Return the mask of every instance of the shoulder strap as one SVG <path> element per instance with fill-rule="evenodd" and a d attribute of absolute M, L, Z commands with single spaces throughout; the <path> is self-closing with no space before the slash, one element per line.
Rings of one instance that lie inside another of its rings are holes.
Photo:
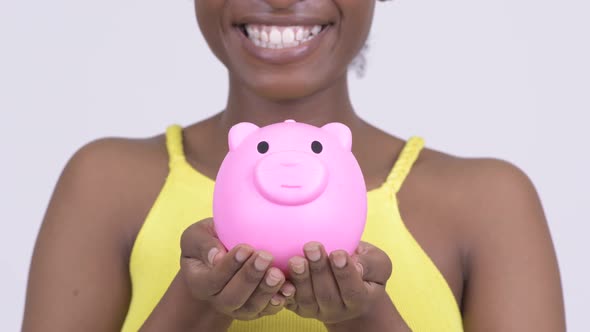
<path fill-rule="evenodd" d="M 172 125 L 167 128 L 166 133 L 166 144 L 169 157 L 169 164 L 170 168 L 172 168 L 179 163 L 183 163 L 186 161 L 183 146 L 182 127 L 178 125 Z"/>
<path fill-rule="evenodd" d="M 386 186 L 392 189 L 394 193 L 398 193 L 404 181 L 407 177 L 412 167 L 424 146 L 424 140 L 420 137 L 411 137 L 406 143 L 386 180 Z"/>

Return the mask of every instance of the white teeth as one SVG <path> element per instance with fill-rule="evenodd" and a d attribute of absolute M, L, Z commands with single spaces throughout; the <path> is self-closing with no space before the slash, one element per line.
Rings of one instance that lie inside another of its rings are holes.
<path fill-rule="evenodd" d="M 278 45 L 279 44 L 282 42 L 282 37 L 280 31 L 276 28 L 273 27 L 271 30 L 269 37 L 270 39 L 270 43 Z"/>
<path fill-rule="evenodd" d="M 298 42 L 299 41 L 303 40 L 303 29 L 297 29 L 297 34 L 296 32 L 295 38 Z"/>
<path fill-rule="evenodd" d="M 322 29 L 320 25 L 316 25 L 312 28 L 311 32 L 313 35 L 317 35 L 321 30 Z"/>
<path fill-rule="evenodd" d="M 282 36 L 282 40 L 283 44 L 289 44 L 293 43 L 295 39 L 295 35 L 293 29 L 291 28 L 287 28 L 283 31 Z"/>
<path fill-rule="evenodd" d="M 264 48 L 277 49 L 295 47 L 314 38 L 322 31 L 322 25 L 308 26 L 297 26 L 289 27 L 275 26 L 253 25 L 245 25 L 245 29 L 248 37 L 256 46 Z"/>

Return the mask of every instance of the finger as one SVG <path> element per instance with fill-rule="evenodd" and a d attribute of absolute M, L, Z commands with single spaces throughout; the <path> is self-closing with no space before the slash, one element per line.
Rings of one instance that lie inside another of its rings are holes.
<path fill-rule="evenodd" d="M 197 259 L 181 257 L 181 270 L 185 279 L 190 286 L 190 289 L 194 292 L 194 296 L 200 299 L 206 299 L 220 292 L 234 275 L 241 267 L 244 262 L 252 253 L 253 249 L 244 245 L 239 245 L 222 258 L 220 262 L 212 270 L 203 262 Z"/>
<path fill-rule="evenodd" d="M 208 275 L 207 280 L 209 287 L 207 287 L 209 296 L 213 296 L 221 292 L 231 280 L 234 276 L 242 267 L 247 260 L 251 257 L 254 252 L 254 249 L 246 245 L 239 245 L 234 248 L 231 251 L 216 262 L 216 264 Z"/>
<path fill-rule="evenodd" d="M 273 306 L 278 306 L 282 303 L 276 301 L 282 297 L 277 294 L 285 281 L 285 276 L 279 269 L 272 267 L 266 271 L 266 273 L 263 280 L 247 300 L 242 307 L 235 312 L 238 317 L 242 316 L 247 317 L 256 317 L 270 304 Z"/>
<path fill-rule="evenodd" d="M 295 286 L 289 281 L 287 279 L 282 286 L 280 290 L 280 292 L 286 300 L 294 299 L 295 294 L 296 290 Z"/>
<path fill-rule="evenodd" d="M 392 274 L 392 264 L 390 259 L 386 253 L 380 249 L 367 243 L 361 243 L 357 249 L 355 255 L 355 260 L 362 266 L 362 274 L 363 280 L 376 283 L 384 286 Z"/>
<path fill-rule="evenodd" d="M 265 275 L 267 270 L 272 262 L 273 256 L 269 253 L 261 251 L 253 254 L 250 257 L 243 265 L 240 270 L 236 272 L 232 279 L 226 285 L 223 289 L 217 296 L 218 303 L 226 310 L 234 312 L 243 306 L 259 285 Z"/>
<path fill-rule="evenodd" d="M 291 258 L 289 261 L 289 270 L 290 280 L 296 289 L 294 297 L 295 299 L 295 303 L 288 303 L 288 309 L 295 311 L 300 315 L 304 317 L 314 317 L 318 314 L 319 307 L 314 295 L 312 283 L 309 272 L 309 268 L 307 260 L 302 257 L 297 256 Z"/>
<path fill-rule="evenodd" d="M 280 290 L 280 293 L 284 299 L 285 300 L 284 307 L 289 309 L 290 310 L 295 311 L 296 309 L 296 304 L 295 295 L 296 289 L 292 282 L 288 280 L 286 280 Z"/>
<path fill-rule="evenodd" d="M 309 267 L 312 284 L 315 297 L 321 311 L 330 312 L 343 309 L 344 305 L 340 296 L 338 287 L 332 271 L 328 257 L 322 245 L 317 242 L 309 242 L 304 247 L 304 251 L 309 263 Z"/>
<path fill-rule="evenodd" d="M 197 259 L 207 263 L 207 265 L 211 267 L 226 254 L 226 249 L 217 237 L 214 227 L 212 219 L 206 219 L 189 226 L 183 233 L 181 239 L 181 249 L 183 257 Z"/>
<path fill-rule="evenodd" d="M 342 300 L 348 309 L 355 309 L 361 306 L 366 300 L 368 293 L 361 275 L 354 264 L 354 262 L 350 257 L 346 251 L 339 250 L 330 254 L 330 259 L 332 270 L 336 280 Z"/>
<path fill-rule="evenodd" d="M 274 315 L 280 311 L 284 308 L 286 302 L 285 298 L 280 295 L 276 294 L 275 294 L 268 303 L 266 307 L 259 313 L 259 317 Z"/>

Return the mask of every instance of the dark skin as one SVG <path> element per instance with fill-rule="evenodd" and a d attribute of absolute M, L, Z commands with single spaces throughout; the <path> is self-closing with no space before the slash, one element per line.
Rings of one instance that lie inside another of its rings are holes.
<path fill-rule="evenodd" d="M 184 129 L 185 153 L 191 166 L 213 179 L 227 151 L 227 132 L 232 125 L 245 120 L 261 126 L 290 118 L 318 126 L 335 120 L 350 126 L 354 139 L 353 152 L 359 162 L 369 190 L 382 185 L 405 142 L 376 128 L 360 118 L 352 109 L 347 86 L 347 66 L 366 40 L 376 2 L 351 0 L 196 0 L 198 24 L 213 52 L 228 68 L 230 86 L 226 110 Z M 462 311 L 466 331 L 565 331 L 565 326 L 560 279 L 555 254 L 539 198 L 525 174 L 506 162 L 487 159 L 463 159 L 425 148 L 397 197 L 405 224 L 445 277 Z M 104 139 L 88 144 L 74 155 L 61 175 L 43 222 L 32 260 L 23 331 L 120 331 L 130 300 L 129 257 L 134 240 L 169 171 L 164 135 L 142 140 Z M 271 266 L 271 255 L 244 244 L 227 252 L 217 239 L 210 219 L 197 222 L 183 233 L 181 270 L 144 326 L 143 331 L 225 331 L 234 319 L 248 320 L 286 310 L 324 322 L 329 331 L 408 331 L 408 327 L 383 289 L 392 269 L 388 257 L 378 248 L 362 243 L 360 252 L 350 255 L 340 251 L 326 253 L 318 242 L 305 245 L 306 257 L 293 257 L 288 276 Z M 324 38 L 324 43 L 303 60 L 280 66 L 269 64 L 245 53 L 235 41 L 233 25 L 254 15 L 294 16 L 311 15 L 328 23 L 332 30 Z M 320 250 L 319 260 L 311 252 L 312 247 Z"/>

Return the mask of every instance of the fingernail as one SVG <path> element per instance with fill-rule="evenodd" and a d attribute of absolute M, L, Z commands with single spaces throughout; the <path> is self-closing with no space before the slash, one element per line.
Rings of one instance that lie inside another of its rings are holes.
<path fill-rule="evenodd" d="M 272 305 L 276 306 L 280 305 L 281 301 L 280 299 L 275 297 L 276 296 L 273 296 L 270 301 Z"/>
<path fill-rule="evenodd" d="M 346 265 L 346 258 L 344 254 L 342 253 L 337 253 L 333 254 L 333 261 L 334 265 L 338 268 L 344 268 Z"/>
<path fill-rule="evenodd" d="M 254 263 L 255 269 L 262 272 L 266 270 L 270 264 L 272 257 L 266 253 L 262 252 L 260 252 Z"/>
<path fill-rule="evenodd" d="M 290 297 L 294 294 L 295 290 L 293 286 L 287 285 L 288 286 L 284 286 L 281 290 L 281 293 L 286 297 Z"/>
<path fill-rule="evenodd" d="M 251 253 L 249 249 L 245 248 L 240 248 L 236 253 L 235 258 L 239 263 L 243 263 L 250 255 Z"/>
<path fill-rule="evenodd" d="M 305 263 L 303 259 L 299 257 L 295 257 L 297 258 L 293 258 L 291 262 L 291 267 L 294 273 L 295 272 L 297 274 L 303 274 L 305 270 Z"/>
<path fill-rule="evenodd" d="M 276 271 L 272 269 L 271 270 L 267 276 L 266 281 L 267 285 L 271 287 L 278 285 L 282 278 L 282 276 Z"/>
<path fill-rule="evenodd" d="M 215 248 L 212 248 L 208 253 L 208 260 L 211 265 L 213 265 L 214 260 L 216 256 L 219 252 L 219 249 Z"/>
<path fill-rule="evenodd" d="M 316 262 L 320 260 L 321 256 L 319 245 L 315 244 L 312 244 L 307 246 L 304 250 L 308 259 L 313 262 Z"/>

